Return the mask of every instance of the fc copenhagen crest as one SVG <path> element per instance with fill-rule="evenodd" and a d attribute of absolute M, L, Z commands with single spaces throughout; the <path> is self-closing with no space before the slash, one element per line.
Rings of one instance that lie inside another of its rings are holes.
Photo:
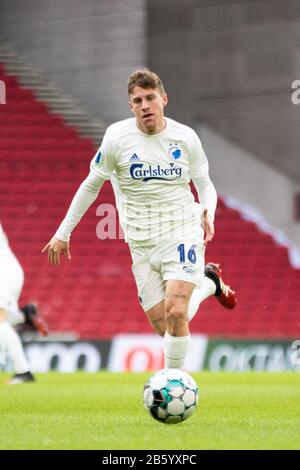
<path fill-rule="evenodd" d="M 172 159 L 177 160 L 182 156 L 182 152 L 177 143 L 173 143 L 175 144 L 170 144 L 168 151 L 169 155 Z"/>

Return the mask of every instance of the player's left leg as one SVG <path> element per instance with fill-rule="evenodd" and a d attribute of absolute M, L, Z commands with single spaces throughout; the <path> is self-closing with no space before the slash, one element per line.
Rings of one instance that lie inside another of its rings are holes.
<path fill-rule="evenodd" d="M 203 279 L 200 287 L 195 287 L 188 304 L 188 322 L 192 320 L 199 309 L 201 303 L 206 299 L 212 296 L 216 296 L 217 299 L 225 308 L 230 309 L 234 308 L 236 301 L 235 292 L 231 290 L 229 286 L 224 283 L 221 277 L 221 270 L 219 266 L 212 263 L 206 265 Z M 154 331 L 161 336 L 164 336 L 167 328 L 165 317 L 165 301 L 162 300 L 145 312 Z M 211 275 L 211 270 L 215 267 L 215 273 Z M 156 280 L 156 285 L 159 285 L 160 280 Z M 156 292 L 158 289 L 156 286 Z M 145 299 L 148 296 L 144 296 Z M 151 294 L 149 297 L 152 298 Z"/>
<path fill-rule="evenodd" d="M 213 263 L 207 263 L 204 272 L 204 277 L 200 286 L 194 289 L 194 290 L 189 303 L 188 316 L 190 322 L 197 312 L 201 303 L 209 297 L 214 295 L 220 304 L 227 309 L 232 309 L 235 307 L 237 300 L 235 293 L 223 280 L 221 276 L 222 271 L 219 264 Z"/>
<path fill-rule="evenodd" d="M 188 306 L 188 320 L 191 321 L 197 312 L 199 308 L 201 303 L 206 299 L 215 294 L 216 290 L 216 286 L 214 282 L 210 279 L 204 276 L 200 287 L 196 287 L 193 292 Z"/>
<path fill-rule="evenodd" d="M 164 341 L 165 367 L 170 368 L 179 368 L 183 366 L 187 354 L 188 346 L 190 339 L 188 320 L 188 307 L 191 296 L 195 286 L 193 283 L 180 280 L 172 280 L 166 280 L 165 309 L 165 319 L 167 328 Z"/>

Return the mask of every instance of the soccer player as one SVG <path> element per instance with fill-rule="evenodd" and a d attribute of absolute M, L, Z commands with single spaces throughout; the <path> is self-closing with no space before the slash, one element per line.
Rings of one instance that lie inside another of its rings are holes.
<path fill-rule="evenodd" d="M 70 259 L 69 241 L 71 233 L 89 207 L 93 203 L 105 181 L 110 179 L 114 190 L 121 223 L 130 249 L 133 262 L 132 269 L 137 285 L 140 302 L 155 332 L 164 337 L 165 367 L 179 368 L 183 366 L 190 338 L 189 321 L 197 311 L 200 303 L 213 294 L 225 308 L 233 308 L 236 302 L 235 293 L 223 283 L 219 265 L 211 263 L 204 267 L 204 248 L 214 235 L 214 218 L 217 201 L 216 191 L 209 177 L 207 159 L 197 134 L 189 127 L 164 116 L 164 111 L 168 98 L 160 78 L 154 72 L 144 69 L 135 71 L 128 79 L 129 104 L 134 117 L 116 123 L 108 127 L 100 147 L 91 162 L 90 172 L 79 188 L 65 217 L 54 236 L 41 251 L 47 252 L 50 265 L 60 266 L 60 255 L 64 254 Z M 191 179 L 196 187 L 201 205 L 195 201 L 189 185 Z"/>
<path fill-rule="evenodd" d="M 30 371 L 29 365 L 25 355 L 21 341 L 19 336 L 13 327 L 20 324 L 26 324 L 32 329 L 37 330 L 41 335 L 46 335 L 48 330 L 47 325 L 40 316 L 35 305 L 29 304 L 20 309 L 18 304 L 18 300 L 24 283 L 24 276 L 23 269 L 9 246 L 8 240 L 0 223 L 0 353 L 1 359 L 7 355 L 11 361 L 15 374 L 9 382 L 11 384 L 17 384 L 34 381 L 34 377 Z"/>

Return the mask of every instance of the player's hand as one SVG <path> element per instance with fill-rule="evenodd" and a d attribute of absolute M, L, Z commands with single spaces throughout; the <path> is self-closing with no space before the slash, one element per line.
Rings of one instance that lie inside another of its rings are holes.
<path fill-rule="evenodd" d="M 50 264 L 55 267 L 59 267 L 60 265 L 60 254 L 64 254 L 70 261 L 71 257 L 69 246 L 69 242 L 62 241 L 58 239 L 54 236 L 45 246 L 42 251 L 42 253 L 47 252 L 48 252 L 48 259 Z"/>
<path fill-rule="evenodd" d="M 203 213 L 203 227 L 205 236 L 204 240 L 204 244 L 205 246 L 213 239 L 214 235 L 214 224 L 211 218 L 208 213 L 207 209 L 205 209 Z"/>

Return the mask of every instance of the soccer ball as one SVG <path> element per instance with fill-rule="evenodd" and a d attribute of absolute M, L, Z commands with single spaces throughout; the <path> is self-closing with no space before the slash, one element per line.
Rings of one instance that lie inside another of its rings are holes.
<path fill-rule="evenodd" d="M 143 400 L 145 409 L 151 414 L 153 418 L 163 423 L 171 424 L 175 424 L 185 420 L 192 415 L 196 408 L 198 403 L 198 387 L 196 383 L 190 375 L 178 369 L 162 369 L 150 377 L 144 387 Z"/>

